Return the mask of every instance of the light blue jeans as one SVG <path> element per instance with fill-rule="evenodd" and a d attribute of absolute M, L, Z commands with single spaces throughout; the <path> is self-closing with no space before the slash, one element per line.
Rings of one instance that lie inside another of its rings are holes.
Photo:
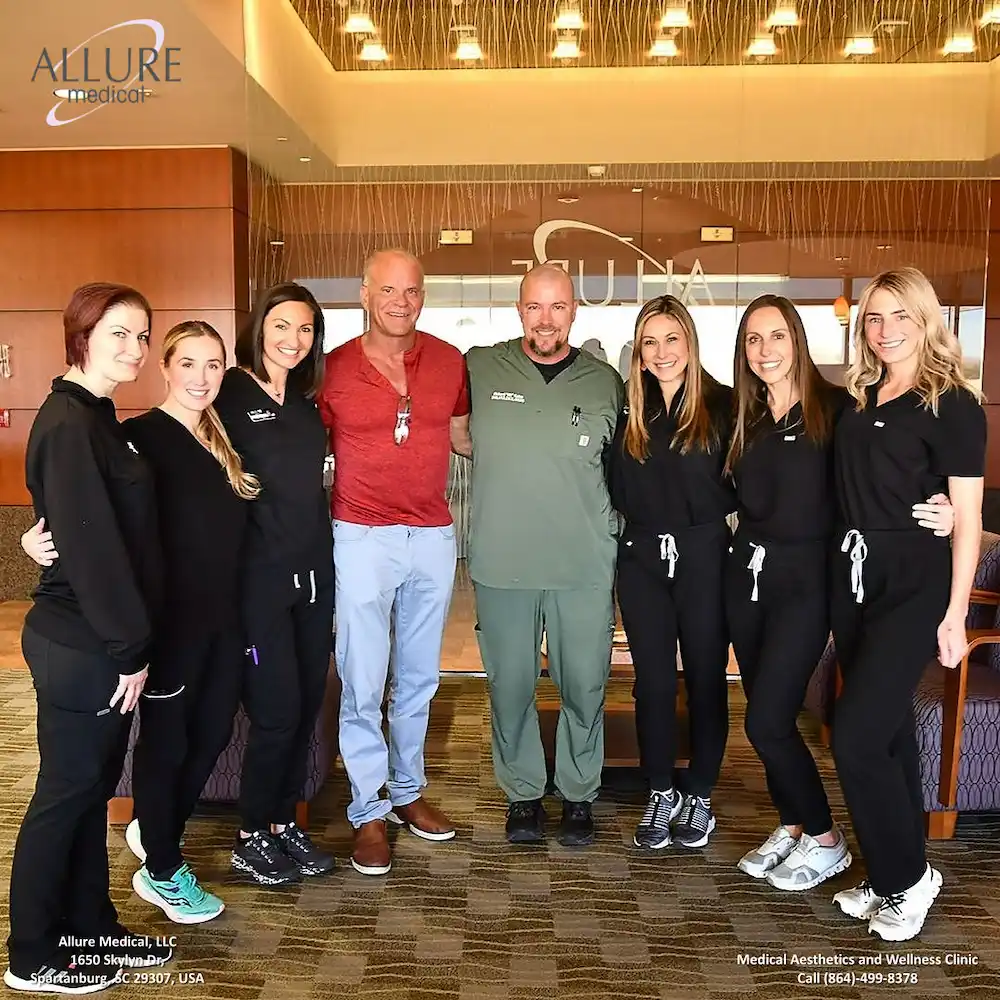
<path fill-rule="evenodd" d="M 424 751 L 430 704 L 438 686 L 442 638 L 454 583 L 456 560 L 455 527 L 366 526 L 337 520 L 333 521 L 336 623 L 335 660 L 342 687 L 339 726 L 340 751 L 351 786 L 352 800 L 346 813 L 355 828 L 417 799 L 425 782 Z M 389 743 L 384 739 L 382 707 L 390 664 L 390 622 L 392 626 L 392 676 L 388 711 Z M 381 789 L 388 786 L 389 800 L 381 798 Z"/>

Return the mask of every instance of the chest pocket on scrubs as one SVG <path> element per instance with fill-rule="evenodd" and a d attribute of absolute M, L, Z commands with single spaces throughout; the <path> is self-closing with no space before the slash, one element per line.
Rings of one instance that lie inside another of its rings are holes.
<path fill-rule="evenodd" d="M 610 435 L 610 429 L 607 419 L 599 413 L 585 411 L 574 407 L 571 412 L 565 432 L 560 435 L 560 453 L 565 457 L 575 460 L 591 463 L 600 460 L 606 442 Z"/>

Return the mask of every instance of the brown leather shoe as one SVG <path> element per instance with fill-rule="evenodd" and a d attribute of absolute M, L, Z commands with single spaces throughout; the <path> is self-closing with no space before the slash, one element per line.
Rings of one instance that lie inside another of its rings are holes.
<path fill-rule="evenodd" d="M 391 870 L 391 855 L 386 832 L 386 820 L 378 819 L 363 824 L 355 830 L 353 852 L 351 858 L 351 863 L 355 870 L 364 875 L 374 876 L 383 875 Z"/>
<path fill-rule="evenodd" d="M 456 833 L 454 826 L 441 811 L 429 803 L 423 797 L 419 797 L 405 806 L 395 806 L 387 818 L 401 825 L 407 826 L 410 831 L 417 836 L 430 841 L 445 841 L 454 838 Z"/>

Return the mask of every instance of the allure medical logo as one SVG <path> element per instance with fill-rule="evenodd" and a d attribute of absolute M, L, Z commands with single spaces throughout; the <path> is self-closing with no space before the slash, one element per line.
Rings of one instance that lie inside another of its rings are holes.
<path fill-rule="evenodd" d="M 110 105 L 144 104 L 150 84 L 180 83 L 180 47 L 165 47 L 165 30 L 161 22 L 146 17 L 117 23 L 101 30 L 74 47 L 43 48 L 36 59 L 31 81 L 44 80 L 56 85 L 53 94 L 60 100 L 47 112 L 46 123 L 52 127 L 68 125 Z M 122 29 L 134 29 L 127 34 L 131 42 L 136 36 L 136 28 L 150 30 L 149 44 L 139 46 L 121 44 Z M 118 45 L 114 36 L 117 31 Z"/>

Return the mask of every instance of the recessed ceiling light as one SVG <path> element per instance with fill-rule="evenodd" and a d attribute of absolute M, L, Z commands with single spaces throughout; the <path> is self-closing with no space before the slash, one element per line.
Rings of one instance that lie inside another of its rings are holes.
<path fill-rule="evenodd" d="M 270 245 L 276 247 L 280 246 L 284 246 L 284 240 L 270 240 Z"/>
<path fill-rule="evenodd" d="M 661 16 L 660 25 L 661 28 L 682 28 L 689 27 L 691 23 L 690 16 L 686 4 L 684 5 L 676 5 L 666 8 Z"/>
<path fill-rule="evenodd" d="M 569 205 L 570 204 L 574 204 L 579 201 L 579 197 L 575 196 L 568 196 L 562 196 L 557 199 L 560 203 Z"/>
<path fill-rule="evenodd" d="M 389 56 L 385 48 L 382 43 L 376 40 L 370 40 L 365 42 L 359 55 L 359 59 L 363 61 L 368 61 L 379 62 L 388 60 Z"/>
<path fill-rule="evenodd" d="M 570 37 L 559 38 L 552 53 L 553 58 L 562 59 L 571 59 L 578 58 L 580 54 L 579 46 L 576 37 Z"/>
<path fill-rule="evenodd" d="M 277 137 L 276 141 L 281 142 L 287 142 L 288 138 L 284 136 L 280 136 L 278 137 Z"/>
<path fill-rule="evenodd" d="M 483 59 L 483 54 L 477 38 L 473 36 L 459 41 L 455 55 L 456 59 L 464 61 L 474 61 Z"/>
<path fill-rule="evenodd" d="M 878 244 L 876 248 L 880 251 L 887 251 L 893 249 L 893 245 L 889 244 Z"/>
<path fill-rule="evenodd" d="M 558 10 L 554 25 L 555 30 L 582 30 L 585 26 L 582 14 L 578 6 L 574 4 L 565 4 Z"/>
<path fill-rule="evenodd" d="M 311 157 L 307 156 L 300 156 L 299 158 L 300 162 L 305 163 L 311 162 Z"/>
<path fill-rule="evenodd" d="M 356 3 L 350 8 L 344 27 L 345 34 L 376 34 L 376 28 L 367 10 L 367 5 L 363 3 Z"/>
<path fill-rule="evenodd" d="M 632 193 L 641 193 L 643 192 L 643 188 L 639 186 L 636 186 L 632 188 Z"/>
<path fill-rule="evenodd" d="M 799 24 L 799 20 L 795 4 L 793 3 L 779 3 L 774 9 L 769 16 L 766 23 L 768 28 L 781 28 L 794 27 Z"/>
<path fill-rule="evenodd" d="M 841 255 L 834 256 L 835 261 L 841 263 L 849 261 L 849 257 Z"/>
<path fill-rule="evenodd" d="M 747 55 L 753 57 L 762 58 L 772 56 L 778 52 L 773 37 L 769 34 L 762 34 L 754 37 L 747 50 Z"/>
<path fill-rule="evenodd" d="M 845 57 L 858 56 L 867 56 L 875 54 L 876 50 L 875 41 L 873 37 L 869 36 L 855 36 L 847 39 L 843 53 Z"/>
<path fill-rule="evenodd" d="M 648 53 L 651 58 L 672 58 L 677 56 L 679 51 L 673 38 L 658 37 L 654 40 L 651 48 Z"/>
<path fill-rule="evenodd" d="M 983 27 L 991 25 L 1000 25 L 1000 3 L 986 4 L 979 24 Z"/>
<path fill-rule="evenodd" d="M 943 50 L 943 55 L 966 54 L 974 53 L 976 47 L 974 37 L 970 34 L 954 34 L 946 40 Z"/>

